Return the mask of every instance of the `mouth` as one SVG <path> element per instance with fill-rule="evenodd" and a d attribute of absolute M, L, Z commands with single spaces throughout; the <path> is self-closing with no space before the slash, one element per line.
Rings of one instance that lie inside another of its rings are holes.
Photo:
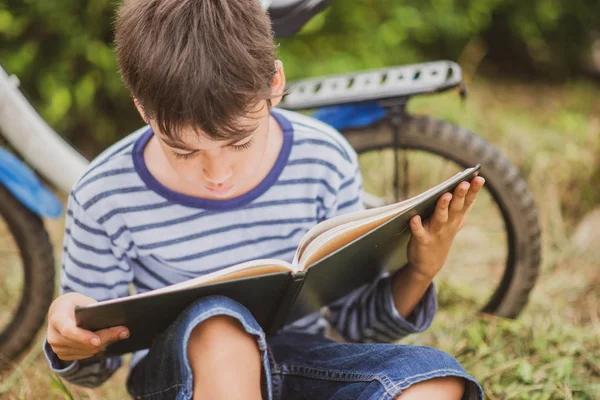
<path fill-rule="evenodd" d="M 233 185 L 228 185 L 230 186 L 225 186 L 213 187 L 205 186 L 206 189 L 212 193 L 213 193 L 217 195 L 223 195 L 229 192 L 233 187 Z"/>

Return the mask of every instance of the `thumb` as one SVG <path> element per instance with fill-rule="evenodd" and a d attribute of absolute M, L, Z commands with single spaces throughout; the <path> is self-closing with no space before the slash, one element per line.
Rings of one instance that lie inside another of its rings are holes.
<path fill-rule="evenodd" d="M 416 239 L 420 240 L 425 238 L 426 234 L 425 228 L 424 227 L 422 223 L 421 217 L 419 215 L 415 215 L 410 221 L 410 227 L 412 234 Z"/>
<path fill-rule="evenodd" d="M 114 327 L 106 328 L 95 332 L 100 338 L 101 342 L 101 346 L 104 347 L 110 344 L 129 337 L 129 330 L 124 326 L 116 326 Z"/>

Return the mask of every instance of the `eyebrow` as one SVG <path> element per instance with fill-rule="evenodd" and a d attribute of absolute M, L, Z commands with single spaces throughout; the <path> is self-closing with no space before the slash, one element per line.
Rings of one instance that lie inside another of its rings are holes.
<path fill-rule="evenodd" d="M 191 151 L 197 151 L 200 149 L 196 149 L 188 147 L 185 144 L 178 142 L 173 141 L 159 137 L 167 146 L 178 149 L 182 150 Z M 226 146 L 231 145 L 235 143 L 239 142 L 245 139 L 255 133 L 255 131 L 254 131 L 244 135 L 243 137 L 239 138 L 234 138 L 236 139 L 229 142 L 224 146 Z"/>

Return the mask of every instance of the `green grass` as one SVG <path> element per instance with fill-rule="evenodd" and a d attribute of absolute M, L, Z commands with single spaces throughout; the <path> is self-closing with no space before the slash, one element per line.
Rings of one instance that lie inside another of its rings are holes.
<path fill-rule="evenodd" d="M 440 310 L 432 327 L 425 333 L 407 338 L 402 342 L 438 347 L 456 356 L 470 373 L 481 382 L 488 399 L 600 399 L 600 273 L 595 248 L 577 246 L 571 239 L 578 222 L 594 208 L 600 205 L 598 181 L 592 181 L 600 165 L 600 104 L 597 100 L 600 89 L 585 82 L 576 82 L 559 87 L 539 85 L 535 86 L 503 82 L 473 82 L 469 99 L 463 106 L 455 93 L 417 98 L 409 104 L 409 111 L 444 118 L 470 128 L 498 147 L 521 170 L 533 193 L 540 212 L 544 246 L 542 271 L 527 308 L 516 321 L 486 316 L 476 316 L 473 310 L 482 295 L 475 291 L 470 272 L 457 267 L 456 280 L 442 282 L 438 287 Z M 95 390 L 77 388 L 50 375 L 40 348 L 42 333 L 38 343 L 12 372 L 4 374 L 0 380 L 0 397 L 8 399 L 127 399 L 124 384 L 127 371 L 124 367 L 106 384 Z M 484 247 L 470 245 L 467 239 L 449 264 L 459 264 L 462 258 L 484 256 L 494 244 Z M 62 233 L 61 223 L 48 222 L 58 250 Z"/>

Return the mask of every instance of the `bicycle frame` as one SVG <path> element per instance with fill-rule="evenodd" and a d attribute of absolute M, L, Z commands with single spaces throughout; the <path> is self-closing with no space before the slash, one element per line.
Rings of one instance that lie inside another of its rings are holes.
<path fill-rule="evenodd" d="M 0 66 L 0 126 L 2 130 L 2 134 L 30 165 L 58 189 L 65 193 L 69 193 L 73 185 L 86 168 L 89 162 L 54 131 L 39 115 L 18 89 L 18 79 L 13 76 L 9 77 L 5 70 Z"/>
<path fill-rule="evenodd" d="M 7 188 L 13 195 L 16 198 L 29 209 L 38 215 L 44 217 L 58 218 L 62 213 L 62 203 L 52 192 L 43 185 L 33 171 L 13 154 L 0 147 L 0 184 Z"/>
<path fill-rule="evenodd" d="M 18 79 L 7 74 L 0 65 L 0 125 L 3 135 L 28 163 L 34 166 L 36 170 L 61 191 L 68 193 L 78 177 L 87 167 L 88 161 L 59 136 L 39 115 L 18 89 Z M 62 214 L 62 203 L 54 194 L 43 185 L 33 171 L 10 152 L 0 148 L 0 182 L 24 205 L 39 216 L 57 218 Z"/>

